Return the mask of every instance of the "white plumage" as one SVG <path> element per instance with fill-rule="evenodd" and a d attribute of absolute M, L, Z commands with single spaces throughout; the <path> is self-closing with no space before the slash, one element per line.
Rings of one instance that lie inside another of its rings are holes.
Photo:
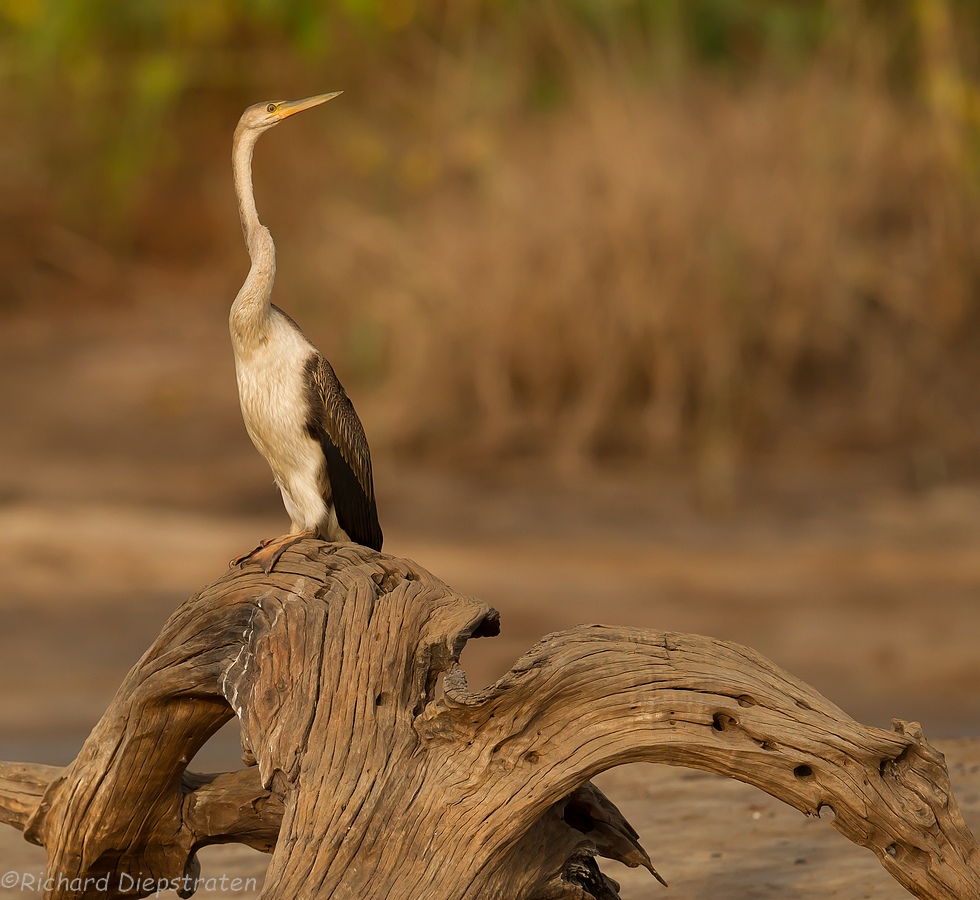
<path fill-rule="evenodd" d="M 272 317 L 267 340 L 249 351 L 236 353 L 236 372 L 242 413 L 247 432 L 256 447 L 269 463 L 295 532 L 313 531 L 328 515 L 328 498 L 322 495 L 320 486 L 323 452 L 319 442 L 308 433 L 306 426 L 308 415 L 306 396 L 308 389 L 302 371 L 295 366 L 294 360 L 311 356 L 317 351 L 302 334 L 278 317 Z M 337 534 L 333 540 L 349 540 L 349 536 Z"/>

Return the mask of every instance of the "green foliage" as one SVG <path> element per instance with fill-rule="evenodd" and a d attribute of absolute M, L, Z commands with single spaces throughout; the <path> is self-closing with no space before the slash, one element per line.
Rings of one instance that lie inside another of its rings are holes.
<path fill-rule="evenodd" d="M 344 73 L 344 87 L 368 81 L 381 85 L 389 78 L 430 91 L 434 71 L 449 58 L 496 77 L 509 93 L 502 105 L 520 111 L 551 111 L 566 103 L 584 57 L 603 56 L 642 79 L 678 81 L 697 77 L 750 78 L 761 72 L 791 77 L 827 51 L 859 66 L 870 42 L 894 88 L 939 104 L 963 127 L 962 143 L 972 161 L 977 143 L 976 36 L 980 18 L 977 0 L 669 0 L 369 0 L 99 0 L 0 0 L 0 58 L 1 112 L 35 140 L 46 163 L 85 189 L 71 195 L 82 210 L 97 206 L 117 225 L 127 221 L 146 175 L 167 167 L 174 116 L 188 98 L 205 94 L 234 108 L 267 92 L 270 73 L 286 71 L 293 82 L 320 85 L 325 70 Z M 935 39 L 938 20 L 950 40 Z"/>

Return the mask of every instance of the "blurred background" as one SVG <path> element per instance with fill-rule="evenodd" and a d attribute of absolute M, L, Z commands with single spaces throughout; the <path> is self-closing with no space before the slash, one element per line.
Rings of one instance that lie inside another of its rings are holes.
<path fill-rule="evenodd" d="M 922 722 L 930 739 L 980 733 L 980 0 L 162 0 L 0 0 L 0 758 L 62 764 L 72 759 L 124 676 L 180 601 L 224 572 L 228 560 L 287 527 L 280 499 L 240 420 L 227 327 L 227 311 L 248 269 L 229 169 L 232 130 L 247 104 L 344 89 L 344 96 L 265 135 L 255 151 L 256 203 L 279 246 L 276 299 L 335 364 L 370 435 L 386 551 L 415 559 L 463 593 L 478 595 L 502 611 L 502 636 L 472 643 L 462 658 L 473 686 L 500 676 L 544 632 L 595 621 L 702 633 L 751 645 L 826 694 L 857 719 L 886 727 L 893 715 Z M 687 834 L 662 867 L 671 882 L 688 860 L 689 896 L 759 896 L 760 872 L 709 848 L 693 856 Z M 796 881 L 774 896 L 823 896 L 827 868 L 789 865 L 783 824 L 774 858 Z M 694 815 L 695 782 L 677 782 L 677 803 L 641 829 L 665 839 Z M 702 815 L 732 835 L 756 834 L 760 796 L 751 792 L 741 805 Z M 239 764 L 233 725 L 204 748 L 193 767 L 210 770 Z M 4 828 L 0 848 L 7 866 L 40 869 L 44 854 Z M 267 859 L 239 848 L 207 864 L 260 877 Z M 626 791 L 651 817 L 671 788 L 635 780 Z M 859 856 L 870 881 L 861 896 L 898 897 L 872 857 Z M 839 872 L 843 841 L 826 852 Z"/>
<path fill-rule="evenodd" d="M 544 632 L 591 620 L 704 633 L 752 645 L 868 723 L 920 719 L 930 736 L 980 734 L 980 2 L 976 0 L 416 0 L 103 0 L 0 0 L 0 647 L 0 757 L 57 763 L 71 759 L 123 676 L 179 602 L 223 572 L 227 561 L 288 524 L 269 472 L 240 423 L 226 312 L 248 270 L 229 170 L 231 133 L 245 105 L 342 89 L 344 96 L 263 136 L 255 155 L 256 202 L 279 247 L 276 299 L 331 360 L 354 400 L 371 441 L 386 551 L 414 558 L 462 592 L 479 595 L 502 611 L 503 635 L 468 647 L 463 660 L 474 685 L 498 676 Z M 235 756 L 233 735 L 210 760 Z"/>

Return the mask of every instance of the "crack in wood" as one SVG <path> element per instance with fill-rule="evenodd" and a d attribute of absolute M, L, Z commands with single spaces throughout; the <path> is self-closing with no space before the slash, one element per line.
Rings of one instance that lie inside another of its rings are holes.
<path fill-rule="evenodd" d="M 748 648 L 696 635 L 587 625 L 546 636 L 493 685 L 472 693 L 457 660 L 467 640 L 499 633 L 499 614 L 481 601 L 460 597 L 420 566 L 365 549 L 306 540 L 287 551 L 274 574 L 259 576 L 253 567 L 229 572 L 180 607 L 129 674 L 74 762 L 66 768 L 0 762 L 0 818 L 46 848 L 49 870 L 68 876 L 44 896 L 56 900 L 107 896 L 70 888 L 71 877 L 143 871 L 173 879 L 198 871 L 196 851 L 207 844 L 238 841 L 272 854 L 263 899 L 355 896 L 368 900 L 407 900 L 423 893 L 428 900 L 617 898 L 619 889 L 596 865 L 597 854 L 657 873 L 632 826 L 589 779 L 616 764 L 641 761 L 687 766 L 746 781 L 809 815 L 826 819 L 847 838 L 875 852 L 885 869 L 914 896 L 939 900 L 980 896 L 980 852 L 953 799 L 944 762 L 914 723 L 894 722 L 891 732 L 858 724 L 813 690 Z M 214 776 L 186 772 L 187 760 L 233 713 L 241 720 L 245 756 L 258 766 Z"/>

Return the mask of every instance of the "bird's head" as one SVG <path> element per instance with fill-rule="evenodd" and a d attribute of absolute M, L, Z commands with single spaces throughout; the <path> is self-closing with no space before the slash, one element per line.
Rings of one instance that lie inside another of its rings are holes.
<path fill-rule="evenodd" d="M 283 120 L 294 114 L 324 103 L 340 95 L 342 91 L 336 91 L 294 101 L 275 101 L 258 103 L 246 109 L 241 118 L 238 126 L 238 130 L 251 130 L 262 132 L 276 125 Z"/>

